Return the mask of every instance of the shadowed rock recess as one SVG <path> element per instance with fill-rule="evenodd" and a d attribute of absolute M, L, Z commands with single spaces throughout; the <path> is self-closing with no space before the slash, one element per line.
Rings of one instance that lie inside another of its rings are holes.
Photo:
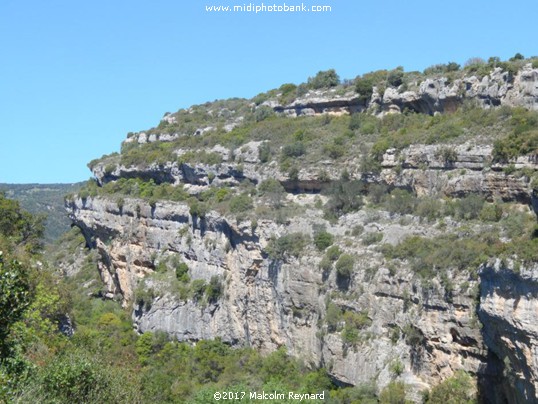
<path fill-rule="evenodd" d="M 375 381 L 379 390 L 395 379 L 406 383 L 408 399 L 421 403 L 422 393 L 463 369 L 475 378 L 480 402 L 535 402 L 538 388 L 538 269 L 534 253 L 536 247 L 534 179 L 538 166 L 535 151 L 538 70 L 524 62 L 515 73 L 495 67 L 481 77 L 469 72 L 450 79 L 441 75 L 409 79 L 405 86 L 374 86 L 366 99 L 349 86 L 312 89 L 291 99 L 277 89 L 251 100 L 217 101 L 166 115 L 157 128 L 129 135 L 119 153 L 89 163 L 96 180 L 65 201 L 72 223 L 83 231 L 88 246 L 99 253 L 98 269 L 108 298 L 117 299 L 130 310 L 137 332 L 163 330 L 183 342 L 217 338 L 235 346 L 252 346 L 267 354 L 282 346 L 311 366 L 324 366 L 338 385 L 355 385 Z M 531 146 L 507 153 L 501 143 L 522 134 Z"/>

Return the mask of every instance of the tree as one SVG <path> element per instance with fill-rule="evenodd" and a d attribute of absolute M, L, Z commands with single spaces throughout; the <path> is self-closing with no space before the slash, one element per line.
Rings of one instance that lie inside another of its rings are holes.
<path fill-rule="evenodd" d="M 248 194 L 244 193 L 233 197 L 230 201 L 230 213 L 242 213 L 251 210 L 253 207 L 253 202 L 251 197 Z"/>
<path fill-rule="evenodd" d="M 363 75 L 356 78 L 355 83 L 355 89 L 359 94 L 359 98 L 362 102 L 367 104 L 370 100 L 373 93 L 373 87 L 377 86 L 380 93 L 381 93 L 385 90 L 380 86 L 384 86 L 387 80 L 388 72 L 387 70 L 378 70 Z"/>
<path fill-rule="evenodd" d="M 361 181 L 355 180 L 350 180 L 349 174 L 343 172 L 341 179 L 332 184 L 328 191 L 330 198 L 326 206 L 328 216 L 338 217 L 347 213 L 358 210 L 362 207 L 363 203 L 361 194 L 364 190 L 364 185 Z"/>
<path fill-rule="evenodd" d="M 522 54 L 518 52 L 519 53 L 516 53 L 513 57 L 509 59 L 511 61 L 524 60 L 525 58 Z"/>
<path fill-rule="evenodd" d="M 387 81 L 389 85 L 394 87 L 398 87 L 403 83 L 403 79 L 404 75 L 403 67 L 399 67 L 390 71 L 387 76 Z"/>
<path fill-rule="evenodd" d="M 274 208 L 278 208 L 282 206 L 282 202 L 285 194 L 285 189 L 277 179 L 269 178 L 260 183 L 258 187 L 258 191 L 261 196 Z"/>
<path fill-rule="evenodd" d="M 14 260 L 5 262 L 2 251 L 0 254 L 0 363 L 4 361 L 9 354 L 9 347 L 8 338 L 12 325 L 20 319 L 31 302 L 31 295 L 30 284 L 26 270 L 21 265 L 18 261 Z"/>
<path fill-rule="evenodd" d="M 260 122 L 274 115 L 274 112 L 272 108 L 268 106 L 264 105 L 261 106 L 256 108 L 256 110 L 254 114 L 254 117 L 256 122 Z"/>
<path fill-rule="evenodd" d="M 462 404 L 474 402 L 474 389 L 473 382 L 470 376 L 463 371 L 459 371 L 452 377 L 447 379 L 433 388 L 430 392 L 427 403 L 436 404 L 443 404 L 460 403 Z"/>
<path fill-rule="evenodd" d="M 340 79 L 338 75 L 334 69 L 332 69 L 325 71 L 319 71 L 314 78 L 310 77 L 307 83 L 310 88 L 315 89 L 334 87 L 340 83 Z"/>
<path fill-rule="evenodd" d="M 465 63 L 465 67 L 468 67 L 478 65 L 482 65 L 486 64 L 485 60 L 479 57 L 471 57 L 473 58 L 469 58 Z"/>
<path fill-rule="evenodd" d="M 390 382 L 387 386 L 381 393 L 379 399 L 381 404 L 406 404 L 405 395 L 405 384 L 402 382 Z"/>
<path fill-rule="evenodd" d="M 291 233 L 286 235 L 282 236 L 277 239 L 271 239 L 266 249 L 270 258 L 276 260 L 283 260 L 290 256 L 299 257 L 303 251 L 306 245 L 309 240 L 308 236 L 302 233 Z"/>
<path fill-rule="evenodd" d="M 9 240 L 8 245 L 23 245 L 26 251 L 32 254 L 38 253 L 42 246 L 41 241 L 44 230 L 44 216 L 38 215 L 33 215 L 21 209 L 18 201 L 5 198 L 4 194 L 0 192 L 0 235 Z"/>

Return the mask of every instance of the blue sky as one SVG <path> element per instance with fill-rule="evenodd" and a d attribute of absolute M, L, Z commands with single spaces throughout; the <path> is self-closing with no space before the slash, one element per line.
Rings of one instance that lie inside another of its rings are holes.
<path fill-rule="evenodd" d="M 421 70 L 433 64 L 454 61 L 462 64 L 471 57 L 499 56 L 504 60 L 519 52 L 526 56 L 537 55 L 535 30 L 538 5 L 537 1 L 453 1 L 449 3 L 417 0 L 270 0 L 264 4 L 330 5 L 333 11 L 324 13 L 210 13 L 205 11 L 205 5 L 259 5 L 263 1 L 233 0 L 112 0 L 77 1 L 69 0 L 0 0 L 0 182 L 23 183 L 75 182 L 87 179 L 92 175 L 85 165 L 92 159 L 118 150 L 127 132 L 147 129 L 157 124 L 164 113 L 215 99 L 234 97 L 250 97 L 288 82 L 300 83 L 320 71 L 335 67 L 341 78 L 352 78 L 369 71 L 401 65 L 407 70 Z"/>

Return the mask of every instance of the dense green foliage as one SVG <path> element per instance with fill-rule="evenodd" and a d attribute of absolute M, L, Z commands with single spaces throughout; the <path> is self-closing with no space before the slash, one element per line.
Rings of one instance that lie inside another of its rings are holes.
<path fill-rule="evenodd" d="M 458 371 L 453 377 L 447 379 L 435 387 L 427 394 L 425 402 L 429 404 L 470 404 L 475 403 L 474 394 L 475 387 L 473 386 L 473 382 L 470 376 L 466 373 L 462 371 Z"/>
<path fill-rule="evenodd" d="M 536 155 L 538 152 L 538 115 L 522 108 L 518 108 L 513 110 L 510 120 L 510 124 L 512 129 L 507 136 L 495 142 L 493 154 L 496 161 L 507 162 L 511 159 L 521 155 Z"/>
<path fill-rule="evenodd" d="M 323 230 L 318 232 L 314 235 L 314 243 L 316 247 L 319 251 L 323 251 L 334 243 L 334 236 L 326 231 Z"/>
<path fill-rule="evenodd" d="M 352 274 L 355 261 L 354 257 L 348 254 L 342 254 L 336 262 L 335 267 L 338 275 L 345 278 L 349 278 Z"/>
<path fill-rule="evenodd" d="M 26 272 L 18 261 L 14 260 L 10 262 L 4 263 L 3 252 L 0 256 L 0 334 L 3 338 L 0 340 L 4 341 L 11 326 L 14 322 L 18 321 L 30 303 L 30 286 L 28 276 Z"/>
<path fill-rule="evenodd" d="M 315 77 L 309 78 L 307 84 L 310 88 L 317 89 L 323 88 L 336 87 L 340 83 L 340 79 L 338 75 L 334 69 L 330 69 L 330 70 L 318 72 Z"/>

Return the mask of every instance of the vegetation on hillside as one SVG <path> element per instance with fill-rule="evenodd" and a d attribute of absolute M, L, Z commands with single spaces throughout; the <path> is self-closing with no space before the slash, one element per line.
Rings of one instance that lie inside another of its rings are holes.
<path fill-rule="evenodd" d="M 23 209 L 35 215 L 45 215 L 44 239 L 45 243 L 50 244 L 57 240 L 60 236 L 69 230 L 71 224 L 65 212 L 64 203 L 64 196 L 69 193 L 74 193 L 78 191 L 82 184 L 79 183 L 75 184 L 0 184 L 0 192 L 3 191 L 7 197 L 18 200 Z"/>
<path fill-rule="evenodd" d="M 391 86 L 401 92 L 414 88 L 426 77 L 445 77 L 449 82 L 471 73 L 480 77 L 499 67 L 512 75 L 526 62 L 538 66 L 538 60 L 516 56 L 509 61 L 472 59 L 462 67 L 453 62 L 429 67 L 423 72 L 406 72 L 401 68 L 366 73 L 353 80 L 342 80 L 334 70 L 319 72 L 301 85 L 287 84 L 249 100 L 233 99 L 208 103 L 166 115 L 158 126 L 145 132 L 157 141 L 143 143 L 125 142 L 121 152 L 90 162 L 92 169 L 99 165 L 109 177 L 102 185 L 90 179 L 77 194 L 82 200 L 100 195 L 115 201 L 120 212 L 129 203 L 156 208 L 162 199 L 187 205 L 192 216 L 203 221 L 211 212 L 248 222 L 254 235 L 259 220 L 270 219 L 283 226 L 294 216 L 317 210 L 322 225 L 313 226 L 311 234 L 291 230 L 270 239 L 262 254 L 272 263 L 298 261 L 307 253 L 317 258 L 324 282 L 332 275 L 338 287 L 326 300 L 326 312 L 320 322 L 324 333 L 338 333 L 346 352 L 371 337 L 366 331 L 373 322 L 369 312 L 342 304 L 337 298 L 352 300 L 360 288 L 354 284 L 362 250 L 384 258 L 391 274 L 403 265 L 410 268 L 426 289 L 433 278 L 439 278 L 450 303 L 455 291 L 452 274 L 463 273 L 475 280 L 480 265 L 497 258 L 513 270 L 538 261 L 538 233 L 535 216 L 512 204 L 475 195 L 450 200 L 434 193 L 424 196 L 371 180 L 380 170 L 381 158 L 388 148 L 402 149 L 415 143 L 447 145 L 440 152 L 447 164 L 454 160 L 453 145 L 466 141 L 494 145 L 491 164 L 502 163 L 507 176 L 522 177 L 538 190 L 537 174 L 508 165 L 519 156 L 538 153 L 538 113 L 518 108 L 501 107 L 484 110 L 468 102 L 451 114 L 430 116 L 408 111 L 378 118 L 367 113 L 290 118 L 276 114 L 268 100 L 287 105 L 310 91 L 329 90 L 337 94 L 353 93 L 365 103 L 374 92 Z M 76 228 L 68 232 L 42 255 L 43 218 L 23 211 L 18 203 L 0 195 L 0 402 L 86 403 L 209 402 L 216 391 L 294 391 L 306 393 L 325 392 L 330 403 L 405 402 L 406 387 L 398 378 L 403 371 L 401 361 L 390 364 L 394 379 L 382 392 L 373 384 L 340 389 L 331 380 L 326 369 L 317 369 L 289 356 L 283 348 L 264 357 L 250 347 L 232 347 L 217 339 L 190 344 L 177 342 L 163 333 L 134 333 L 130 313 L 106 298 L 96 267 L 97 255 L 85 249 L 86 240 Z M 182 300 L 194 300 L 201 306 L 214 303 L 222 296 L 225 283 L 217 275 L 206 281 L 190 278 L 187 264 L 178 259 L 155 261 L 153 279 L 166 281 Z M 439 233 L 434 237 L 410 236 L 395 244 L 383 243 L 385 234 L 359 225 L 338 233 L 331 230 L 342 218 L 363 210 L 386 213 L 391 220 L 427 223 Z M 133 174 L 130 178 L 114 178 L 118 165 L 140 167 L 173 165 L 179 169 L 200 166 L 207 170 L 207 182 L 193 187 Z M 454 397 L 468 403 L 474 398 L 471 377 L 460 372 L 430 391 L 426 402 L 439 403 Z M 315 173 L 311 180 L 319 193 L 311 203 L 297 203 L 293 194 L 301 191 L 300 174 Z M 141 283 L 135 293 L 135 304 L 148 310 L 157 292 Z M 410 325 L 401 330 L 406 342 L 415 347 L 422 343 L 421 331 Z M 254 164 L 245 159 L 248 141 L 263 142 L 258 149 L 259 162 Z M 272 170 L 265 180 L 248 179 L 243 173 L 248 163 L 256 170 Z M 10 194 L 34 202 L 33 189 L 13 188 Z M 223 181 L 218 176 L 220 167 L 231 165 L 235 180 Z M 46 206 L 53 205 L 56 188 L 46 195 Z M 50 229 L 49 237 L 57 237 L 59 230 Z"/>

